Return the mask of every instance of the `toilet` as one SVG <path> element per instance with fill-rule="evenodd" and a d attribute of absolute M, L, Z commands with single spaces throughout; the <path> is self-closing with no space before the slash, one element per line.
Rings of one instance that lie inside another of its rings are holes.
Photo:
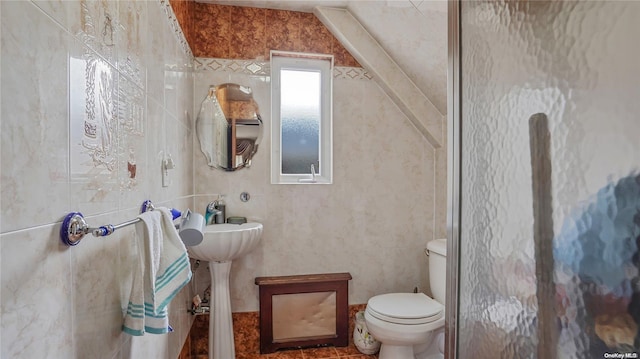
<path fill-rule="evenodd" d="M 427 243 L 427 252 L 429 256 L 429 272 L 431 289 L 434 299 L 422 293 L 391 293 L 375 296 L 369 299 L 365 312 L 365 320 L 369 333 L 382 344 L 378 359 L 444 359 L 444 340 L 446 269 L 446 239 L 437 239 Z"/>

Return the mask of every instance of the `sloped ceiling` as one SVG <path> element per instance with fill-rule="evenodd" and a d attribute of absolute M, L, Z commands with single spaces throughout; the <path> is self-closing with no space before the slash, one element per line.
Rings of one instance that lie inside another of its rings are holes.
<path fill-rule="evenodd" d="M 315 6 L 327 6 L 347 8 L 412 80 L 416 85 L 431 101 L 441 114 L 446 114 L 447 33 L 447 2 L 443 0 L 434 1 L 424 0 L 302 0 L 294 1 L 245 0 L 196 0 L 202 2 L 226 5 L 244 6 L 312 12 Z"/>

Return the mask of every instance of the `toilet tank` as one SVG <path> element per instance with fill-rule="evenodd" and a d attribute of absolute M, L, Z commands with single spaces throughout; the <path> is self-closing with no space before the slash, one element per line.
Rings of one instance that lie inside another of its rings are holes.
<path fill-rule="evenodd" d="M 427 243 L 427 249 L 429 252 L 429 268 L 430 288 L 434 299 L 441 304 L 445 305 L 446 281 L 446 239 L 437 239 Z"/>

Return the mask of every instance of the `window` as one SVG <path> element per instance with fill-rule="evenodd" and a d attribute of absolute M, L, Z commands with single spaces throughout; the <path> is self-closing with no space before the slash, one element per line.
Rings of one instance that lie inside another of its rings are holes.
<path fill-rule="evenodd" d="M 332 180 L 332 74 L 333 56 L 299 54 L 272 52 L 271 57 L 272 134 L 271 153 L 271 182 L 275 184 L 310 183 L 330 184 Z"/>

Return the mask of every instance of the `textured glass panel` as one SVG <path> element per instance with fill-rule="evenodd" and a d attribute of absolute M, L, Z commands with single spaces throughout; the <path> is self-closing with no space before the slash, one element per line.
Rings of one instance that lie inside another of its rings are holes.
<path fill-rule="evenodd" d="M 556 301 L 553 306 L 558 319 L 549 325 L 558 330 L 557 358 L 604 358 L 607 353 L 633 356 L 640 351 L 640 290 L 638 242 L 640 238 L 640 181 L 638 177 L 640 145 L 640 74 L 637 63 L 640 53 L 637 37 L 640 32 L 640 3 L 599 1 L 569 2 L 461 2 L 462 130 L 462 212 L 460 272 L 459 358 L 537 358 L 539 344 L 538 325 L 549 327 L 538 316 L 536 261 L 533 238 L 532 179 L 529 145 L 528 120 L 533 114 L 544 113 L 548 117 L 551 137 L 552 186 Z"/>
<path fill-rule="evenodd" d="M 293 70 L 281 70 L 281 112 L 282 174 L 309 174 L 312 163 L 317 173 L 319 169 L 319 139 L 321 95 L 321 72 Z"/>

